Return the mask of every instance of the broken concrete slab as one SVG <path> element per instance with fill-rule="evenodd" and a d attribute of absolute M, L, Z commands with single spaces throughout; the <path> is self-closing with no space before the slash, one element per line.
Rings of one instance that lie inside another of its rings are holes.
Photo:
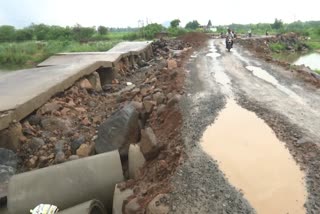
<path fill-rule="evenodd" d="M 107 63 L 110 65 L 106 67 L 111 67 L 113 62 L 117 62 L 121 59 L 121 54 L 119 53 L 96 52 L 95 52 L 75 52 L 71 53 L 61 53 L 54 55 L 50 57 L 44 61 L 38 64 L 38 67 L 43 67 L 61 65 L 65 65 L 86 64 L 91 64 L 97 62 L 102 62 Z"/>
<path fill-rule="evenodd" d="M 114 190 L 113 203 L 113 205 L 112 214 L 122 214 L 123 212 L 123 204 L 126 199 L 130 196 L 133 195 L 133 191 L 132 189 L 128 189 L 121 191 L 117 183 Z"/>
<path fill-rule="evenodd" d="M 128 158 L 129 172 L 129 176 L 131 179 L 135 179 L 137 177 L 139 170 L 144 164 L 146 160 L 145 159 L 140 149 L 140 145 L 138 144 L 131 144 L 129 148 Z"/>
<path fill-rule="evenodd" d="M 101 67 L 106 66 L 112 66 L 98 62 L 91 64 L 81 64 L 66 66 L 55 66 L 43 68 L 36 68 L 17 71 L 0 77 L 0 95 L 1 99 L 0 108 L 0 130 L 6 128 L 14 120 L 19 121 L 41 106 L 54 95 L 70 87 L 80 78 L 91 73 Z"/>

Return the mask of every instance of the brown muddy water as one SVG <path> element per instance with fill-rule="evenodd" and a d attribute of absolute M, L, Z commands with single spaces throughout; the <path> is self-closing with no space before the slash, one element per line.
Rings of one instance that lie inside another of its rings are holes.
<path fill-rule="evenodd" d="M 259 214 L 284 214 L 288 213 L 301 214 L 306 213 L 304 206 L 307 194 L 305 186 L 304 175 L 290 154 L 284 143 L 278 140 L 271 128 L 253 113 L 237 105 L 235 101 L 231 99 L 227 102 L 226 107 L 220 113 L 217 119 L 204 133 L 201 144 L 205 152 L 218 162 L 220 168 L 232 185 L 244 193 L 244 196 Z"/>

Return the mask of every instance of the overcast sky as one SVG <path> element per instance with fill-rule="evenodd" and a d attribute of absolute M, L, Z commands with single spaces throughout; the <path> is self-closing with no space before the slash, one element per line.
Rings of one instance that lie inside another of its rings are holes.
<path fill-rule="evenodd" d="M 148 23 L 155 22 L 161 24 L 172 19 L 179 18 L 184 26 L 188 21 L 197 20 L 202 24 L 206 24 L 210 18 L 213 25 L 222 25 L 234 23 L 250 23 L 267 22 L 272 23 L 275 18 L 279 18 L 288 23 L 297 20 L 320 20 L 319 4 L 319 0 L 285 0 L 224 0 L 186 0 L 182 1 L 166 0 L 94 0 L 0 0 L 0 25 L 13 25 L 17 27 L 22 27 L 30 25 L 30 23 L 43 23 L 53 25 L 72 26 L 78 23 L 84 26 L 97 26 L 102 25 L 110 27 L 125 27 L 129 26 L 134 27 L 138 26 L 138 20 L 144 20 L 144 24 L 148 18 Z"/>

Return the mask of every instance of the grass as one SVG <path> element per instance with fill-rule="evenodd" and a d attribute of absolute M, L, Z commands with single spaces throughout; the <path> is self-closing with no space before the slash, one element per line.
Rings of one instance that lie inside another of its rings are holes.
<path fill-rule="evenodd" d="M 32 67 L 36 64 L 44 60 L 50 56 L 56 53 L 63 52 L 81 52 L 106 51 L 110 49 L 122 40 L 117 40 L 113 40 L 101 41 L 85 43 L 81 43 L 73 41 L 50 41 L 44 42 L 30 41 L 18 43 L 0 43 L 0 62 L 1 68 L 10 70 L 14 69 L 27 68 Z"/>
<path fill-rule="evenodd" d="M 280 52 L 284 50 L 285 50 L 285 45 L 281 43 L 273 43 L 271 44 L 270 45 L 270 49 L 274 52 Z"/>
<path fill-rule="evenodd" d="M 307 41 L 305 42 L 311 50 L 320 50 L 320 41 L 314 40 L 309 40 L 311 41 Z"/>
<path fill-rule="evenodd" d="M 320 74 L 320 69 L 316 69 L 315 72 L 319 74 Z"/>

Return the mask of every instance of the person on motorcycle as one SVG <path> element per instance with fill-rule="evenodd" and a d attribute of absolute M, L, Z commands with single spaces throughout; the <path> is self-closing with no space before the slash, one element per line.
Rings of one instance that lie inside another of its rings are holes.
<path fill-rule="evenodd" d="M 232 29 L 228 28 L 226 36 L 226 49 L 227 47 L 227 43 L 229 38 L 231 38 L 231 47 L 233 47 L 233 43 L 234 35 L 231 30 Z"/>

